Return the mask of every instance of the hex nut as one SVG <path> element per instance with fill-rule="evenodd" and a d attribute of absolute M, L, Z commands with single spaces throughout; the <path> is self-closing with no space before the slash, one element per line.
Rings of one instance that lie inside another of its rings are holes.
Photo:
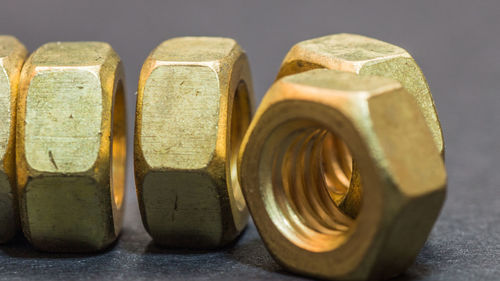
<path fill-rule="evenodd" d="M 324 68 L 355 73 L 362 75 L 375 75 L 394 79 L 400 82 L 405 88 L 416 100 L 430 129 L 437 147 L 444 159 L 444 142 L 441 127 L 432 96 L 424 76 L 415 61 L 407 51 L 399 47 L 376 39 L 354 34 L 336 34 L 299 42 L 293 46 L 283 61 L 278 75 L 278 79 L 285 76 L 313 69 Z M 346 161 L 350 163 L 343 163 L 344 175 L 338 175 L 347 179 L 332 177 L 332 179 L 339 182 L 334 200 L 343 212 L 354 219 L 357 215 L 363 194 L 357 164 L 342 148 L 336 156 L 342 163 Z M 340 148 L 345 146 L 342 142 L 337 144 Z"/>
<path fill-rule="evenodd" d="M 15 169 L 15 146 L 16 104 L 18 89 L 19 78 L 23 64 L 27 56 L 27 50 L 17 39 L 11 36 L 0 36 L 0 131 L 0 216 L 0 243 L 8 242 L 18 231 L 19 227 L 18 203 L 17 200 Z"/>
<path fill-rule="evenodd" d="M 124 195 L 126 152 L 126 128 L 123 69 L 120 59 L 109 44 L 100 42 L 57 42 L 43 45 L 28 58 L 22 70 L 18 108 L 16 157 L 19 199 L 22 228 L 26 237 L 37 249 L 54 252 L 90 252 L 100 250 L 111 244 L 117 237 L 121 228 Z"/>
<path fill-rule="evenodd" d="M 137 100 L 134 155 L 136 186 L 143 223 L 156 244 L 164 246 L 199 249 L 220 247 L 234 240 L 247 224 L 248 214 L 237 177 L 237 159 L 240 142 L 250 122 L 253 99 L 252 83 L 247 58 L 240 46 L 232 39 L 211 37 L 182 37 L 167 40 L 154 49 L 144 63 L 140 76 Z"/>
<path fill-rule="evenodd" d="M 277 78 L 317 68 L 325 68 L 356 73 L 362 75 L 369 75 L 380 76 L 394 79 L 401 83 L 406 90 L 415 98 L 431 131 L 436 145 L 444 157 L 444 144 L 441 126 L 430 90 L 423 74 L 416 62 L 408 52 L 402 48 L 376 39 L 354 34 L 335 34 L 300 42 L 293 46 L 284 59 Z"/>
<path fill-rule="evenodd" d="M 240 181 L 250 213 L 267 248 L 275 259 L 289 271 L 321 278 L 340 280 L 371 280 L 392 277 L 407 268 L 413 261 L 426 240 L 445 198 L 446 173 L 441 155 L 417 103 L 396 80 L 380 77 L 363 76 L 332 70 L 316 69 L 285 77 L 277 81 L 266 94 L 242 142 L 239 161 Z M 358 216 L 353 220 L 341 213 L 331 198 L 325 167 L 328 163 L 322 157 L 327 136 L 343 139 L 358 164 L 365 195 Z"/>

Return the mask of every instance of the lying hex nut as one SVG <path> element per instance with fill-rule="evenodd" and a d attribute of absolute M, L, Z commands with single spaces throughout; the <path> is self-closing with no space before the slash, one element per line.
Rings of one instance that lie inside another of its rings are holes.
<path fill-rule="evenodd" d="M 108 44 L 99 42 L 46 43 L 30 56 L 22 70 L 18 106 L 16 159 L 21 220 L 23 231 L 30 242 L 38 249 L 56 252 L 87 252 L 101 250 L 115 240 L 120 232 L 123 208 L 126 153 L 126 136 L 123 70 L 119 57 Z"/>
<path fill-rule="evenodd" d="M 291 271 L 321 278 L 344 280 L 382 279 L 398 274 L 411 264 L 426 240 L 445 198 L 446 174 L 443 161 L 417 103 L 397 81 L 383 77 L 359 76 L 351 73 L 320 69 L 289 76 L 277 81 L 266 94 L 242 142 L 239 161 L 240 181 L 248 207 L 265 245 L 278 262 Z M 363 189 L 363 201 L 357 217 L 352 220 L 339 211 L 332 198 L 328 173 L 335 172 L 325 167 L 331 164 L 323 155 L 332 138 L 343 140 L 358 163 Z"/>
<path fill-rule="evenodd" d="M 137 192 L 144 226 L 157 244 L 172 247 L 195 248 L 212 248 L 221 246 L 233 241 L 246 226 L 248 214 L 237 177 L 237 159 L 240 142 L 250 122 L 253 93 L 249 67 L 245 53 L 234 40 L 225 38 L 201 37 L 184 37 L 168 40 L 159 45 L 147 58 L 141 72 L 138 89 L 135 136 L 135 171 Z"/>
<path fill-rule="evenodd" d="M 441 127 L 430 90 L 424 76 L 415 61 L 407 51 L 397 46 L 368 37 L 352 34 L 336 34 L 300 42 L 293 46 L 286 56 L 279 71 L 278 78 L 288 75 L 318 68 L 324 68 L 352 72 L 363 75 L 375 75 L 394 79 L 400 82 L 403 86 L 416 100 L 430 129 L 439 152 L 444 156 L 444 142 Z"/>
<path fill-rule="evenodd" d="M 17 233 L 19 226 L 19 221 L 17 209 L 15 166 L 15 138 L 16 102 L 20 72 L 27 55 L 27 50 L 17 39 L 11 36 L 0 36 L 0 121 L 0 157 L 1 161 L 0 170 L 0 244 L 9 240 Z"/>

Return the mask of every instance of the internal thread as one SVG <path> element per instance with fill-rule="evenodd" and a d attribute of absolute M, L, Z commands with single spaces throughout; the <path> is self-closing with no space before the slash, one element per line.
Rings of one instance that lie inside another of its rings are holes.
<path fill-rule="evenodd" d="M 322 161 L 323 161 L 321 166 L 326 186 L 338 207 L 342 202 L 349 189 L 353 171 L 352 158 L 350 153 L 345 143 L 331 133 L 323 132 L 324 135 L 323 140 L 323 148 L 321 156 Z"/>
<path fill-rule="evenodd" d="M 291 220 L 290 224 L 300 233 L 308 233 L 304 230 L 304 226 L 309 229 L 321 234 L 332 235 L 347 231 L 353 222 L 352 218 L 343 213 L 339 206 L 348 191 L 352 173 L 352 157 L 345 143 L 328 130 L 320 128 L 307 128 L 295 134 L 290 144 L 283 152 L 282 156 L 273 163 L 279 166 L 280 173 L 274 173 L 274 181 L 281 181 L 277 186 L 282 186 L 288 207 L 282 211 L 290 213 L 287 217 Z M 291 221 L 296 217 L 300 221 Z"/>

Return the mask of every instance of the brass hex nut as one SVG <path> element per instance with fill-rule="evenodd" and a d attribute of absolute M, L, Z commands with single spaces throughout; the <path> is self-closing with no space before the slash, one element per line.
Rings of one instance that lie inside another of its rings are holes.
<path fill-rule="evenodd" d="M 44 44 L 28 58 L 22 70 L 18 105 L 16 157 L 19 199 L 22 228 L 26 237 L 38 249 L 56 252 L 87 252 L 101 250 L 116 239 L 120 231 L 123 208 L 126 154 L 126 134 L 123 79 L 123 71 L 120 59 L 108 43 L 94 42 L 59 42 Z"/>
<path fill-rule="evenodd" d="M 23 64 L 27 56 L 27 50 L 17 39 L 11 36 L 0 36 L 0 140 L 0 239 L 0 243 L 6 242 L 12 238 L 18 230 L 19 226 L 19 220 L 17 206 L 15 167 L 15 142 L 16 104 L 18 89 L 19 78 Z"/>
<path fill-rule="evenodd" d="M 356 73 L 362 75 L 369 75 L 380 76 L 395 79 L 415 98 L 431 131 L 435 144 L 440 152 L 444 157 L 444 144 L 442 130 L 431 93 L 424 76 L 418 65 L 409 53 L 402 48 L 376 39 L 354 34 L 335 34 L 300 42 L 293 46 L 284 59 L 277 78 L 317 68 L 325 68 Z"/>
<path fill-rule="evenodd" d="M 416 100 L 432 133 L 436 145 L 444 159 L 444 142 L 441 127 L 432 96 L 424 76 L 415 61 L 407 51 L 397 46 L 371 38 L 354 34 L 336 34 L 299 42 L 291 48 L 283 61 L 278 75 L 278 79 L 285 76 L 313 69 L 324 68 L 355 73 L 362 75 L 380 76 L 394 79 L 400 82 L 405 88 Z M 351 160 L 348 164 L 344 166 L 346 180 L 338 184 L 337 192 L 334 196 L 334 200 L 343 212 L 353 218 L 357 215 L 362 198 L 362 187 L 356 162 Z M 343 153 L 337 153 L 336 158 L 341 159 L 346 159 Z M 345 146 L 341 142 L 338 146 Z M 334 181 L 338 177 L 332 177 Z"/>
<path fill-rule="evenodd" d="M 209 37 L 182 37 L 165 41 L 152 51 L 142 68 L 138 87 L 134 152 L 136 185 L 143 223 L 156 244 L 171 247 L 196 248 L 215 248 L 233 241 L 247 224 L 248 214 L 237 177 L 237 159 L 240 142 L 250 122 L 253 96 L 251 76 L 246 55 L 233 39 Z"/>
<path fill-rule="evenodd" d="M 239 161 L 240 181 L 250 213 L 266 246 L 274 258 L 286 268 L 294 272 L 321 278 L 341 280 L 367 280 L 388 278 L 401 272 L 411 264 L 426 240 L 445 198 L 446 174 L 442 158 L 418 104 L 397 81 L 382 77 L 363 76 L 332 70 L 318 69 L 284 77 L 277 81 L 266 94 L 242 142 Z M 363 186 L 363 200 L 357 217 L 353 220 L 341 213 L 333 200 L 328 173 L 335 172 L 326 167 L 332 163 L 323 155 L 332 138 L 343 139 L 358 165 Z"/>

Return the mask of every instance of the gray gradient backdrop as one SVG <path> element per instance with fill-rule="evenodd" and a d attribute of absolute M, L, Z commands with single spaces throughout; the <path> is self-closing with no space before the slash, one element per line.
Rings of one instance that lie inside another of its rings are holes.
<path fill-rule="evenodd" d="M 163 40 L 177 36 L 196 35 L 233 37 L 243 46 L 250 58 L 256 94 L 259 101 L 273 81 L 281 61 L 289 48 L 298 41 L 334 33 L 346 32 L 363 34 L 402 46 L 412 53 L 428 79 L 444 129 L 449 186 L 448 198 L 440 218 L 415 263 L 399 280 L 500 280 L 500 175 L 498 162 L 500 158 L 500 94 L 500 2 L 496 1 L 330 1 L 283 0 L 265 1 L 160 1 L 135 1 L 1 0 L 0 5 L 0 33 L 16 35 L 32 51 L 45 42 L 95 40 L 109 42 L 121 56 L 126 68 L 129 123 L 129 136 L 132 137 L 136 89 L 139 70 L 148 53 Z M 22 238 L 0 247 L 0 280 L 101 280 L 144 280 L 167 279 L 171 280 L 274 279 L 294 279 L 298 277 L 286 273 L 268 255 L 252 223 L 235 246 L 212 252 L 189 252 L 162 250 L 150 245 L 150 239 L 144 231 L 138 215 L 130 157 L 129 164 L 128 201 L 123 235 L 114 247 L 99 255 L 52 255 L 33 251 Z"/>

